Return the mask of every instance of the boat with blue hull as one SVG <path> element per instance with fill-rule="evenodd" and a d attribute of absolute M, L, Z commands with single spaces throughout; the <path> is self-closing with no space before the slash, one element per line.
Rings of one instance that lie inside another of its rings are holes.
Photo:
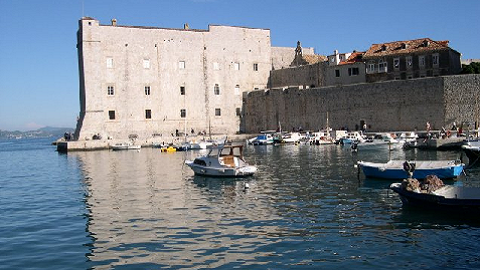
<path fill-rule="evenodd" d="M 465 164 L 455 160 L 426 160 L 422 161 L 408 161 L 409 166 L 414 166 L 413 174 L 413 178 L 420 179 L 424 179 L 429 175 L 435 175 L 442 179 L 450 179 L 458 177 L 464 171 Z M 404 179 L 410 176 L 405 168 L 406 161 L 402 160 L 391 160 L 385 163 L 382 163 L 359 161 L 357 163 L 358 168 L 362 170 L 365 176 L 371 178 L 394 179 Z"/>

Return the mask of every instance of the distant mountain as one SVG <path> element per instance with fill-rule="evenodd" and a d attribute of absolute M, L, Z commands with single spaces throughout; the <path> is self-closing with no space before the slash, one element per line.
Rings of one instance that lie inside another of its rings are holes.
<path fill-rule="evenodd" d="M 36 130 L 28 131 L 10 131 L 0 130 L 0 139 L 11 139 L 34 138 L 48 138 L 46 137 L 58 138 L 63 137 L 65 133 L 73 133 L 75 129 L 71 128 L 49 127 L 48 126 Z"/>

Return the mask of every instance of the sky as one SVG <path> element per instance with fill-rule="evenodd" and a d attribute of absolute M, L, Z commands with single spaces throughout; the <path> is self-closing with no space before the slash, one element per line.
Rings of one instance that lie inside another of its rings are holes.
<path fill-rule="evenodd" d="M 46 126 L 74 128 L 80 111 L 78 62 L 76 46 L 76 35 L 79 19 L 84 16 L 92 17 L 104 24 L 110 24 L 111 18 L 117 18 L 117 25 L 144 26 L 171 28 L 181 28 L 187 22 L 191 29 L 208 29 L 208 24 L 270 29 L 272 47 L 295 47 L 297 41 L 301 41 L 303 47 L 314 47 L 317 54 L 330 55 L 335 49 L 342 53 L 354 51 L 365 51 L 373 44 L 430 37 L 434 40 L 450 40 L 449 46 L 462 54 L 462 59 L 479 59 L 480 27 L 477 16 L 480 12 L 480 0 L 400 0 L 378 0 L 220 0 L 9 0 L 0 0 L 0 130 L 32 130 Z"/>

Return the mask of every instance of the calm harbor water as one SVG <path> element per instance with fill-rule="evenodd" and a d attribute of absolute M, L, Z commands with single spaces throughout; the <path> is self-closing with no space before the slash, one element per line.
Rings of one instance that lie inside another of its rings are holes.
<path fill-rule="evenodd" d="M 461 152 L 411 151 L 366 151 L 353 154 L 346 148 L 334 145 L 324 146 L 248 146 L 245 153 L 247 161 L 258 166 L 258 173 L 253 177 L 242 179 L 225 179 L 196 177 L 182 161 L 202 152 L 161 153 L 158 148 L 119 152 L 107 151 L 57 153 L 50 139 L 0 141 L 0 211 L 2 218 L 0 225 L 0 269 L 227 269 L 386 269 L 480 269 L 480 221 L 473 217 L 444 215 L 411 209 L 403 209 L 398 195 L 388 190 L 389 181 L 357 178 L 356 160 L 385 161 L 389 159 L 458 159 Z M 480 170 L 472 169 L 454 184 L 480 186 Z"/>

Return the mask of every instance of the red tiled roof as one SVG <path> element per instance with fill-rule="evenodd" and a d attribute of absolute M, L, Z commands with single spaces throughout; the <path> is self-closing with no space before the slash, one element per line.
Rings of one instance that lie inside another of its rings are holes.
<path fill-rule="evenodd" d="M 365 52 L 353 52 L 346 61 L 343 61 L 339 63 L 339 65 L 346 64 L 350 64 L 358 62 L 362 62 L 363 54 L 364 56 Z"/>
<path fill-rule="evenodd" d="M 363 57 L 366 58 L 378 57 L 390 55 L 404 54 L 408 54 L 420 52 L 435 51 L 442 50 L 446 50 L 450 49 L 448 46 L 449 41 L 435 41 L 428 38 L 424 38 L 420 39 L 404 41 L 400 41 L 378 44 L 373 44 L 365 53 Z"/>

